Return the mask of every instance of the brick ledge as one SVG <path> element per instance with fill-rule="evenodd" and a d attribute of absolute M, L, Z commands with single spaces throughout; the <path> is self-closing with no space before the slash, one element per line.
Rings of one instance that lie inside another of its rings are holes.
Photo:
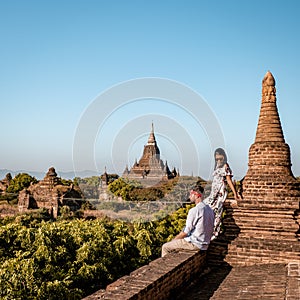
<path fill-rule="evenodd" d="M 129 276 L 124 276 L 107 286 L 106 290 L 100 290 L 82 299 L 89 300 L 104 299 L 125 300 L 144 299 L 142 300 L 153 299 L 167 299 L 171 298 L 178 293 L 182 286 L 188 284 L 196 275 L 201 273 L 204 269 L 206 264 L 206 253 L 198 251 L 182 251 L 169 254 L 162 258 L 159 258 L 144 266 L 134 271 Z"/>

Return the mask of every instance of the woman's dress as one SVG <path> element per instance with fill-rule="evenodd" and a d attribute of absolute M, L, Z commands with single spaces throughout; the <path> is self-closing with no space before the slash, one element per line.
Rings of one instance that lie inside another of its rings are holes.
<path fill-rule="evenodd" d="M 212 238 L 213 239 L 217 237 L 221 229 L 221 222 L 223 210 L 223 205 L 228 193 L 227 190 L 227 185 L 226 176 L 233 176 L 230 168 L 228 164 L 226 164 L 221 167 L 216 168 L 213 173 L 213 177 L 211 191 L 209 196 L 202 201 L 209 205 L 213 209 L 215 213 L 214 232 Z"/>

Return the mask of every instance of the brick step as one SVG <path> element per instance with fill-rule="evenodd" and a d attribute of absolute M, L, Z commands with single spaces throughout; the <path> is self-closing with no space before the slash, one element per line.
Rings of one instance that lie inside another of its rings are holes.
<path fill-rule="evenodd" d="M 258 223 L 260 224 L 246 224 L 248 223 L 242 224 L 226 224 L 224 221 L 224 231 L 229 234 L 233 233 L 242 232 L 246 232 L 263 233 L 270 236 L 275 235 L 287 235 L 291 234 L 292 235 L 297 233 L 299 229 L 299 225 L 295 223 L 285 223 L 285 226 L 270 224 Z"/>
<path fill-rule="evenodd" d="M 228 262 L 228 257 L 246 257 L 250 256 L 269 257 L 270 259 L 274 256 L 278 256 L 277 260 L 282 260 L 282 256 L 285 259 L 295 259 L 300 260 L 300 256 L 299 247 L 290 248 L 288 247 L 278 247 L 278 250 L 271 246 L 268 250 L 265 246 L 264 248 L 250 246 L 244 245 L 239 245 L 237 248 L 237 245 L 231 245 L 227 248 L 221 247 L 211 248 L 209 249 L 208 260 L 221 261 L 224 259 Z"/>
<path fill-rule="evenodd" d="M 252 214 L 248 213 L 250 214 L 239 215 L 227 216 L 225 214 L 224 220 L 239 222 L 238 221 L 244 222 L 247 221 L 260 221 L 267 222 L 292 221 L 296 222 L 297 218 L 290 214 L 291 215 L 280 215 L 276 214 L 270 215 L 264 214 L 266 215 L 257 215 Z"/>
<path fill-rule="evenodd" d="M 294 224 L 298 226 L 299 228 L 299 226 L 296 222 L 298 221 L 291 217 L 289 218 L 275 218 L 277 217 L 271 218 L 262 218 L 264 217 L 256 218 L 245 217 L 243 218 L 238 218 L 232 219 L 224 218 L 223 221 L 224 224 L 231 224 L 233 225 L 238 224 L 239 226 L 243 226 L 243 224 L 250 224 L 255 226 L 260 224 L 274 226 L 280 226 L 281 224 L 286 225 Z"/>
<path fill-rule="evenodd" d="M 252 226 L 244 227 L 228 226 L 224 227 L 224 234 L 228 234 L 231 235 L 239 231 L 239 235 L 243 235 L 247 234 L 251 235 L 251 234 L 255 237 L 256 235 L 263 236 L 284 236 L 282 237 L 289 236 L 294 236 L 297 234 L 299 227 L 297 226 L 291 226 L 290 224 L 291 229 L 289 231 L 288 228 L 281 228 L 261 227 L 250 227 Z"/>
<path fill-rule="evenodd" d="M 299 208 L 299 206 L 298 202 L 293 200 L 289 201 L 288 200 L 284 200 L 284 202 L 280 202 L 272 200 L 268 201 L 267 200 L 261 201 L 247 201 L 243 200 L 242 202 L 238 204 L 239 206 L 239 208 L 249 208 L 254 207 L 264 209 L 277 209 L 275 208 L 282 209 L 288 209 L 295 210 Z"/>
<path fill-rule="evenodd" d="M 248 222 L 257 222 L 257 221 L 261 222 L 270 223 L 289 222 L 296 222 L 297 220 L 297 218 L 290 215 L 288 216 L 280 216 L 276 215 L 270 216 L 256 216 L 248 214 L 248 215 L 241 216 L 237 216 L 229 217 L 225 216 L 223 220 L 229 222 L 241 223 Z"/>
<path fill-rule="evenodd" d="M 276 218 L 283 219 L 296 219 L 299 217 L 292 211 L 286 211 L 285 213 L 274 211 L 264 212 L 260 212 L 247 210 L 247 211 L 230 212 L 226 211 L 224 219 L 242 219 L 246 218 L 251 219 L 262 219 L 260 218 L 267 219 L 272 219 Z"/>
<path fill-rule="evenodd" d="M 229 244 L 228 247 L 228 253 L 229 253 L 231 249 L 241 248 L 244 249 L 263 249 L 279 251 L 296 251 L 300 253 L 300 245 L 299 241 L 281 241 L 258 239 L 250 239 L 248 240 L 244 239 L 242 240 L 238 239 Z"/>
<path fill-rule="evenodd" d="M 231 265 L 246 265 L 267 263 L 282 262 L 287 262 L 295 260 L 300 262 L 300 254 L 299 249 L 294 249 L 289 251 L 282 249 L 278 250 L 266 249 L 258 249 L 246 247 L 238 247 L 235 245 L 229 245 L 228 250 L 226 248 L 222 248 L 210 249 L 207 257 L 210 265 L 219 265 L 225 262 L 229 263 Z"/>
<path fill-rule="evenodd" d="M 297 222 L 299 216 L 294 216 L 294 212 L 288 211 L 263 211 L 251 210 L 243 211 L 238 209 L 234 211 L 232 210 L 226 210 L 226 214 L 223 221 L 224 226 L 229 230 L 233 230 L 235 233 L 238 229 L 242 231 L 245 230 L 262 230 L 279 232 L 283 231 L 288 232 L 296 232 L 299 230 L 299 226 Z"/>
<path fill-rule="evenodd" d="M 237 207 L 236 208 L 226 207 L 226 213 L 229 214 L 239 215 L 240 214 L 249 214 L 266 215 L 270 214 L 283 215 L 292 215 L 295 213 L 295 209 L 284 209 L 280 208 L 276 209 L 266 209 L 251 207 L 247 208 Z"/>
<path fill-rule="evenodd" d="M 248 242 L 252 240 L 271 241 L 274 243 L 278 242 L 279 243 L 300 243 L 299 236 L 294 233 L 288 233 L 280 232 L 271 234 L 268 232 L 240 232 L 239 236 L 240 237 L 236 238 L 236 235 L 231 235 L 227 233 L 224 233 L 224 237 L 232 243 L 236 240 L 244 240 Z"/>
<path fill-rule="evenodd" d="M 296 259 L 300 259 L 299 258 L 289 257 L 277 257 L 276 255 L 271 257 L 272 253 L 269 254 L 265 256 L 254 256 L 244 257 L 240 256 L 234 257 L 229 257 L 229 256 L 225 258 L 225 261 L 232 266 L 236 267 L 237 266 L 246 266 L 264 264 L 280 263 L 284 262 L 287 263 L 292 260 Z M 210 265 L 220 265 L 221 263 L 222 262 L 212 261 L 211 260 Z"/>
<path fill-rule="evenodd" d="M 261 263 L 270 261 L 275 262 L 273 261 L 279 262 L 291 260 L 300 260 L 300 243 L 297 239 L 289 240 L 277 239 L 279 240 L 271 239 L 267 239 L 264 237 L 257 238 L 259 237 L 240 236 L 234 240 L 230 241 L 223 235 L 211 243 L 208 253 L 208 261 L 213 265 L 220 265 L 224 260 L 229 263 L 233 264 L 233 263 L 237 264 L 241 260 L 245 264 Z"/>
<path fill-rule="evenodd" d="M 288 251 L 279 251 L 264 249 L 255 249 L 237 248 L 235 249 L 230 249 L 228 254 L 226 255 L 224 260 L 228 263 L 232 265 L 240 265 L 259 264 L 266 263 L 283 262 L 283 261 L 287 262 L 295 260 L 298 261 L 300 260 L 300 253 Z"/>
<path fill-rule="evenodd" d="M 255 230 L 251 230 L 251 228 L 246 229 L 240 229 L 238 233 L 238 235 L 236 231 L 231 231 L 227 228 L 224 229 L 226 230 L 222 234 L 227 241 L 232 241 L 237 239 L 237 235 L 238 236 L 239 241 L 241 239 L 249 240 L 250 239 L 255 239 L 270 240 L 282 242 L 285 241 L 291 241 L 291 242 L 295 241 L 299 242 L 299 234 L 297 234 L 295 230 L 295 232 L 280 231 L 272 230 L 272 231 L 268 229 L 266 230 L 259 229 Z"/>
<path fill-rule="evenodd" d="M 291 228 L 289 231 L 286 227 L 264 226 L 260 226 L 254 227 L 256 226 L 251 227 L 251 226 L 246 227 L 246 226 L 241 227 L 243 226 L 237 228 L 236 226 L 226 226 L 224 230 L 229 234 L 231 235 L 237 232 L 242 232 L 246 233 L 248 232 L 252 232 L 260 234 L 262 233 L 269 236 L 278 235 L 288 236 L 289 235 L 294 235 L 298 232 L 299 226 L 290 226 Z"/>

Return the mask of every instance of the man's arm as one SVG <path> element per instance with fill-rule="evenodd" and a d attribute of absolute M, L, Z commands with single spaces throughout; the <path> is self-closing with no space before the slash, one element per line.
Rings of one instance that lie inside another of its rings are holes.
<path fill-rule="evenodd" d="M 174 239 L 182 239 L 188 236 L 193 229 L 194 227 L 193 222 L 194 224 L 194 216 L 195 212 L 193 208 L 188 212 L 187 220 L 186 221 L 186 225 L 184 229 L 176 236 L 175 237 Z"/>
<path fill-rule="evenodd" d="M 187 235 L 185 232 L 181 231 L 177 236 L 176 235 L 174 239 L 182 239 L 188 236 Z"/>

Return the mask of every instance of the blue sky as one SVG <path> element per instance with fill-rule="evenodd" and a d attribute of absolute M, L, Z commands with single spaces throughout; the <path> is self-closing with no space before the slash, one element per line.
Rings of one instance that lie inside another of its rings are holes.
<path fill-rule="evenodd" d="M 62 171 L 73 170 L 74 140 L 79 124 L 91 105 L 97 101 L 99 110 L 105 107 L 111 110 L 99 127 L 94 144 L 94 166 L 85 161 L 85 154 L 81 159 L 80 168 L 102 171 L 106 165 L 109 172 L 121 172 L 125 166 L 140 158 L 153 121 L 158 142 L 163 159 L 167 159 L 170 167 L 177 166 L 181 173 L 209 177 L 212 152 L 210 140 L 214 139 L 190 116 L 202 107 L 195 103 L 195 108 L 189 111 L 158 99 L 143 100 L 117 107 L 110 103 L 101 103 L 101 94 L 126 81 L 150 77 L 167 79 L 181 84 L 198 93 L 205 101 L 220 124 L 230 164 L 237 180 L 246 174 L 248 159 L 248 149 L 254 141 L 261 99 L 261 80 L 269 69 L 277 81 L 277 102 L 286 141 L 291 147 L 293 171 L 296 176 L 300 175 L 299 111 L 300 79 L 300 36 L 299 1 L 87 1 L 0 1 L 0 83 L 0 108 L 1 144 L 0 169 L 46 171 L 51 166 Z M 125 135 L 132 140 L 123 147 L 121 142 Z M 184 148 L 184 143 L 191 143 L 191 153 Z"/>

